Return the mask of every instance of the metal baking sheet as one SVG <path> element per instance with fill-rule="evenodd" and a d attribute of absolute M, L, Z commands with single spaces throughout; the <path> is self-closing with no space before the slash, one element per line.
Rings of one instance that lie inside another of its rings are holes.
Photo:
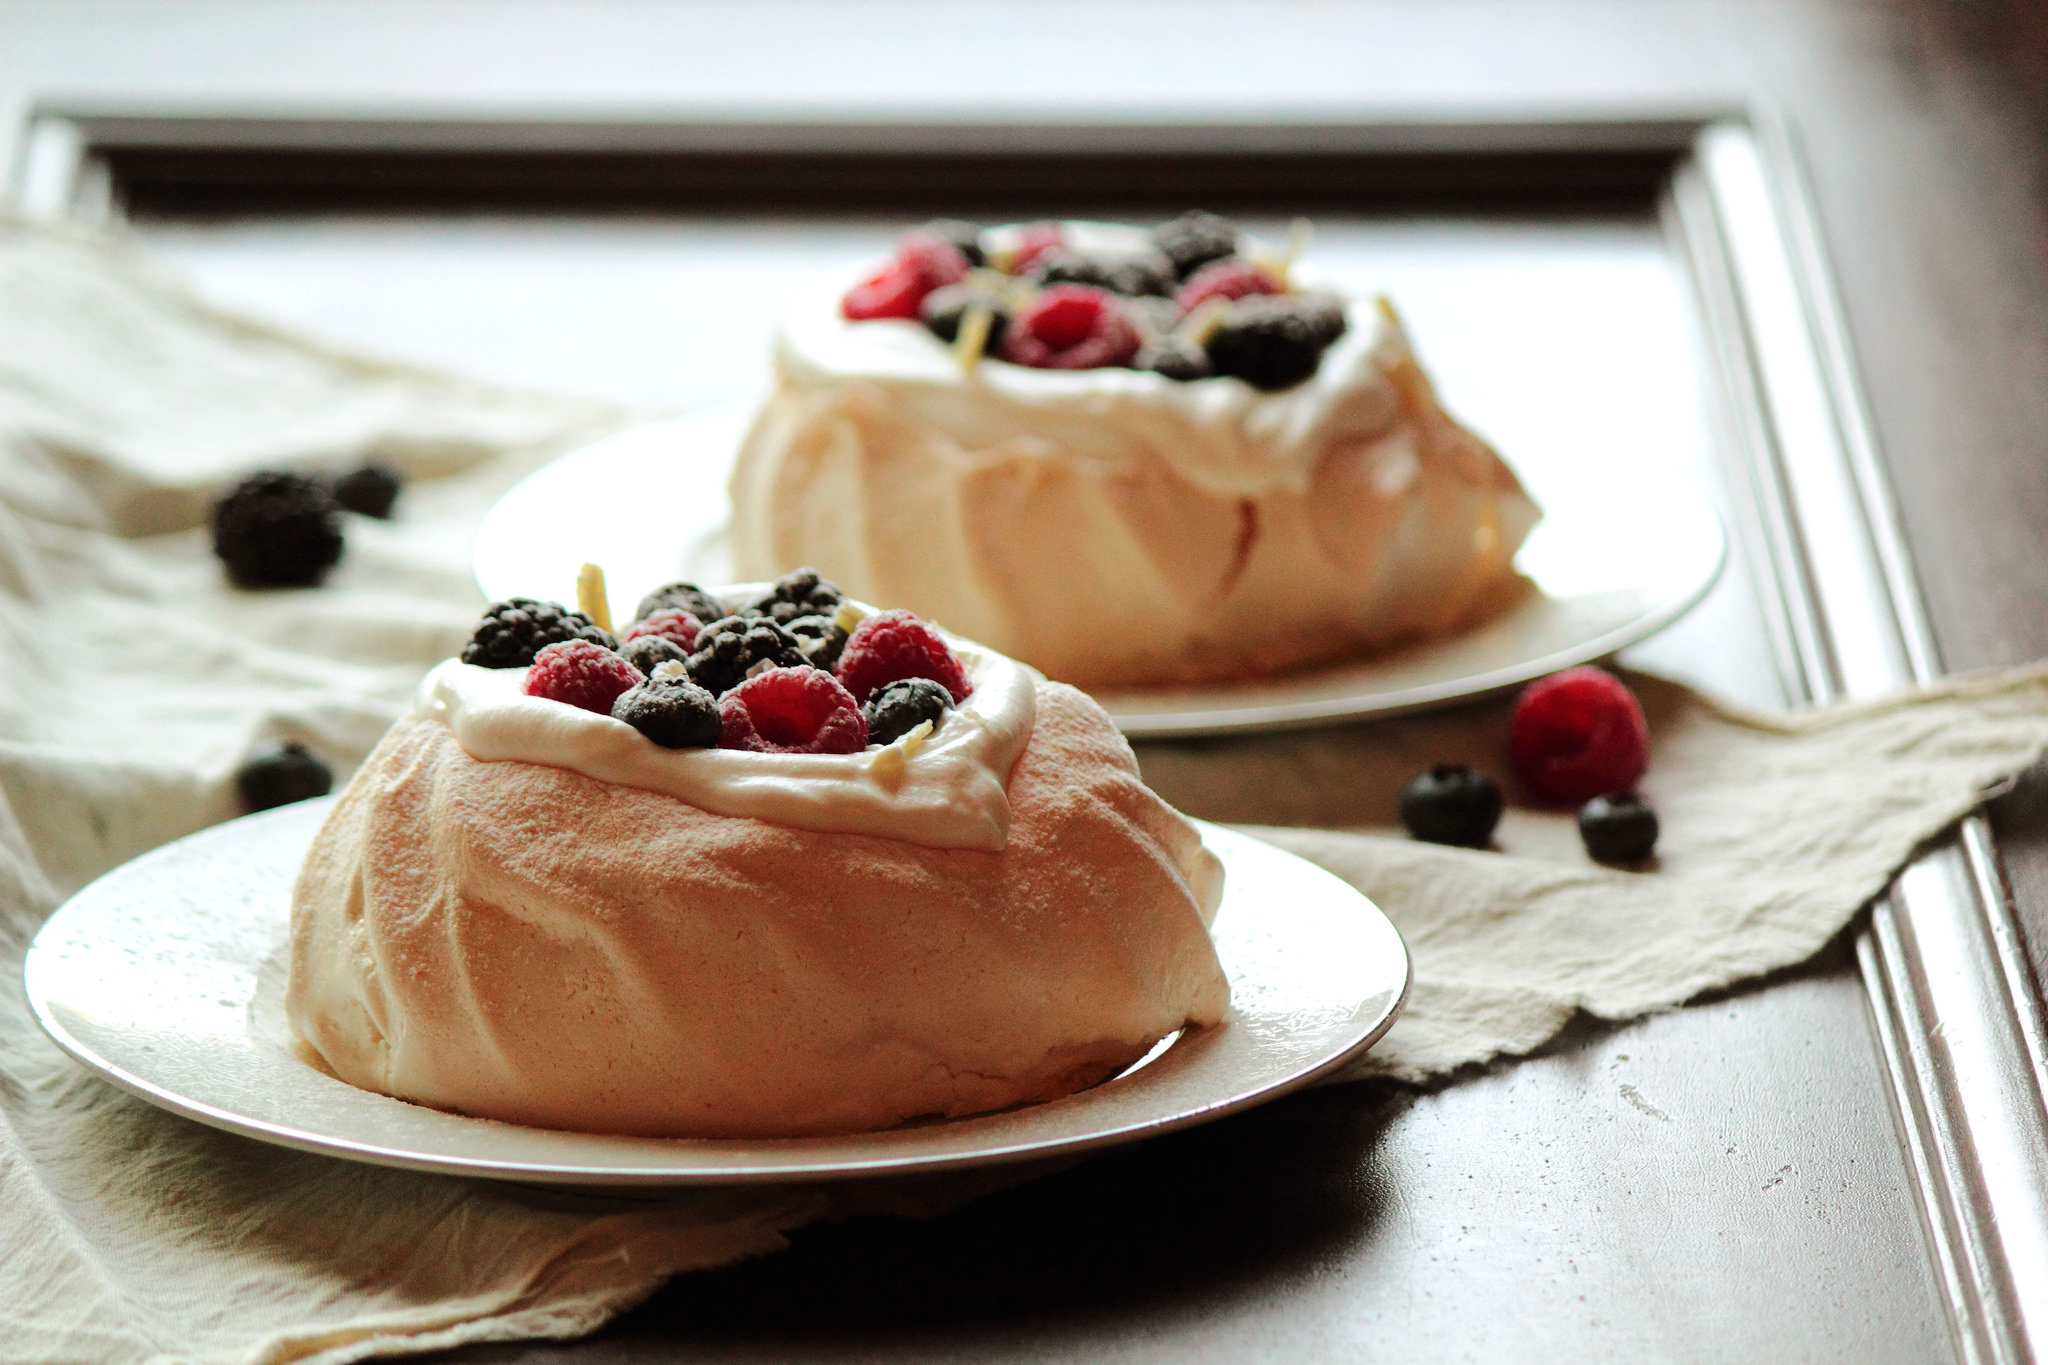
<path fill-rule="evenodd" d="M 1731 568 L 1697 612 L 1627 657 L 1744 701 L 1780 705 L 1884 691 L 1938 670 L 1788 137 L 1766 111 L 1561 124 L 1497 119 L 1231 128 L 785 125 L 303 123 L 54 113 L 44 116 L 15 175 L 43 212 L 121 222 L 228 300 L 356 342 L 519 380 L 677 405 L 759 381 L 738 342 L 705 356 L 701 305 L 806 285 L 876 251 L 904 220 L 933 208 L 1102 215 L 1200 201 L 1256 219 L 1313 210 L 1326 237 L 1388 280 L 1452 406 L 1512 454 L 1534 415 L 1573 403 L 1589 431 L 1699 483 L 1737 532 Z M 808 1337 L 726 1337 L 727 1355 L 795 1358 L 1077 1355 L 1581 1359 L 1695 1358 L 1851 1360 L 2031 1360 L 2048 1340 L 2048 1161 L 2039 1001 L 1997 880 L 1987 830 L 1977 820 L 1913 867 L 1849 949 L 1765 985 L 1620 1028 L 1582 1028 L 1542 1056 L 1421 1095 L 1379 1092 L 1316 1101 L 1358 1113 L 1349 1139 L 1293 1154 L 1256 1123 L 1223 1124 L 1259 1162 L 1313 1161 L 1316 1178 L 1353 1191 L 1295 1257 L 1242 1256 L 1259 1286 L 1192 1314 L 1107 1296 L 1087 1313 L 922 1330 L 850 1325 Z M 1578 346 L 1544 345 L 1544 323 L 1564 317 Z M 970 188 L 975 203 L 931 203 L 945 184 Z M 972 1276 L 939 1249 L 929 1274 Z M 1223 1199 L 1196 1179 L 1176 1197 Z"/>

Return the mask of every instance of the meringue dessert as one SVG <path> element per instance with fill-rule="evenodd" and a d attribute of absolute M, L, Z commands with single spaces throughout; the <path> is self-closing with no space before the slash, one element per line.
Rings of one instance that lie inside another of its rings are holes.
<path fill-rule="evenodd" d="M 1267 257 L 1223 220 L 1192 214 L 1153 231 L 1082 222 L 990 229 L 940 222 L 910 235 L 896 258 L 844 297 L 787 321 L 774 346 L 774 386 L 743 440 L 730 482 L 734 564 L 747 577 L 813 563 L 860 598 L 897 602 L 1061 679 L 1090 687 L 1198 683 L 1277 673 L 1461 631 L 1501 610 L 1528 589 L 1511 562 L 1541 513 L 1499 455 L 1443 411 L 1390 304 L 1357 309 L 1331 291 L 1301 287 L 1293 262 Z"/>
<path fill-rule="evenodd" d="M 462 1114 L 550 1128 L 661 1137 L 754 1138 L 851 1133 L 1053 1099 L 1113 1077 L 1178 1028 L 1219 1022 L 1230 992 L 1207 932 L 1221 894 L 1222 870 L 1193 825 L 1144 787 L 1128 745 L 1088 697 L 998 653 L 937 632 L 905 612 L 868 613 L 810 573 L 716 597 L 681 583 L 650 597 L 622 643 L 585 614 L 519 598 L 494 606 L 465 655 L 439 665 L 344 790 L 310 848 L 293 894 L 285 1013 L 297 1037 L 327 1071 L 356 1086 Z"/>

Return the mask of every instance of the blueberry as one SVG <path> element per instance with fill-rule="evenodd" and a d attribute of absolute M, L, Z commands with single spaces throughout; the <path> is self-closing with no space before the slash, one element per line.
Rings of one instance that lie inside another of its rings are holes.
<path fill-rule="evenodd" d="M 1637 793 L 1625 791 L 1595 797 L 1582 806 L 1577 818 L 1580 835 L 1590 857 L 1599 862 L 1613 864 L 1637 864 L 1650 856 L 1658 839 L 1659 823 L 1654 811 Z"/>
<path fill-rule="evenodd" d="M 891 682 L 875 690 L 863 707 L 870 742 L 885 745 L 893 742 L 924 721 L 931 721 L 936 728 L 953 704 L 951 694 L 944 685 L 930 679 L 914 677 Z"/>
<path fill-rule="evenodd" d="M 643 675 L 651 675 L 658 665 L 667 661 L 686 662 L 689 654 L 672 640 L 660 635 L 643 635 L 622 644 L 619 650 L 621 656 Z"/>
<path fill-rule="evenodd" d="M 1402 791 L 1399 804 L 1402 823 L 1415 838 L 1432 843 L 1478 848 L 1488 845 L 1503 811 L 1503 796 L 1493 780 L 1463 764 L 1438 764 L 1411 780 Z"/>
<path fill-rule="evenodd" d="M 1133 362 L 1133 368 L 1153 371 L 1173 380 L 1190 381 L 1212 376 L 1214 370 L 1204 349 L 1185 340 L 1168 335 L 1149 341 L 1141 348 Z"/>
<path fill-rule="evenodd" d="M 671 749 L 716 747 L 721 736 L 721 717 L 717 700 L 706 690 L 681 676 L 651 677 L 620 695 L 612 704 L 612 717 L 631 725 L 656 744 Z"/>
<path fill-rule="evenodd" d="M 402 485 L 400 477 L 392 468 L 379 464 L 366 464 L 336 479 L 333 489 L 334 501 L 343 509 L 376 519 L 388 519 Z"/>
<path fill-rule="evenodd" d="M 328 766 L 302 743 L 293 741 L 259 751 L 247 758 L 236 774 L 236 783 L 244 808 L 252 813 L 328 794 L 332 786 L 332 774 Z"/>

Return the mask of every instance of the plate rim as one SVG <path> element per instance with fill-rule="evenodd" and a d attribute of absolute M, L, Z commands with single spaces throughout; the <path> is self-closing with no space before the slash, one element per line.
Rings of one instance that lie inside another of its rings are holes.
<path fill-rule="evenodd" d="M 822 1158 L 799 1165 L 725 1165 L 712 1169 L 673 1165 L 626 1164 L 604 1167 L 435 1154 L 335 1136 L 289 1122 L 253 1117 L 186 1095 L 105 1057 L 63 1025 L 38 982 L 37 964 L 53 951 L 44 937 L 76 903 L 86 902 L 100 884 L 118 875 L 130 875 L 196 841 L 230 840 L 259 822 L 306 819 L 309 837 L 314 823 L 307 808 L 331 806 L 331 796 L 225 822 L 169 842 L 113 868 L 74 893 L 39 926 L 24 955 L 21 968 L 26 1000 L 39 1027 L 67 1056 L 107 1082 L 167 1112 L 254 1140 L 335 1159 L 424 1173 L 586 1190 L 681 1189 L 771 1184 L 800 1184 L 936 1174 L 1086 1154 L 1181 1130 L 1262 1105 L 1298 1090 L 1335 1071 L 1375 1046 L 1401 1016 L 1414 986 L 1413 958 L 1398 930 L 1371 899 L 1310 861 L 1254 836 L 1191 817 L 1207 846 L 1228 864 L 1231 843 L 1257 844 L 1260 857 L 1268 855 L 1303 864 L 1356 898 L 1358 909 L 1377 919 L 1399 966 L 1399 988 L 1375 1020 L 1353 1041 L 1255 1087 L 1154 1118 L 1137 1119 L 1084 1134 L 904 1157 L 885 1154 L 860 1160 Z M 634 1139 L 692 1145 L 730 1144 L 760 1147 L 788 1141 L 828 1147 L 835 1142 L 873 1142 L 879 1133 L 795 1139 Z M 460 1122 L 524 1129 L 497 1120 L 450 1114 Z M 1195 1038 L 1218 1037 L 1223 1025 L 1205 1026 Z M 245 1021 L 255 1004 L 254 994 L 237 1007 Z M 1087 1090 L 1053 1103 L 1088 1100 Z M 564 1133 L 564 1138 L 589 1138 L 592 1134 Z"/>
<path fill-rule="evenodd" d="M 1230 704 L 1231 685 L 1090 691 L 1125 736 L 1131 739 L 1172 739 L 1279 732 L 1389 716 L 1484 697 L 1569 667 L 1604 659 L 1661 631 L 1698 606 L 1724 575 L 1731 551 L 1726 521 L 1710 500 L 1682 478 L 1655 479 L 1660 490 L 1685 502 L 1686 510 L 1714 535 L 1711 566 L 1693 576 L 1685 588 L 1624 623 L 1561 648 L 1523 659 L 1509 666 L 1389 691 L 1359 692 L 1299 701 Z M 684 432 L 701 425 L 739 422 L 748 416 L 742 404 L 729 401 L 713 401 L 610 431 L 559 455 L 531 471 L 500 495 L 481 519 L 471 549 L 471 576 L 486 599 L 493 596 L 485 565 L 507 505 L 516 507 L 531 485 L 562 476 L 563 465 L 602 457 L 614 446 L 632 447 L 668 432 Z M 1216 706 L 1198 711 L 1146 711 L 1147 697 L 1200 695 L 1206 692 L 1218 699 Z M 1326 666 L 1338 669 L 1370 664 L 1369 658 Z M 1322 669 L 1312 668 L 1287 676 L 1297 679 L 1313 678 Z M 1427 649 L 1435 642 L 1424 640 L 1409 647 Z M 1394 658 L 1399 648 L 1380 657 Z"/>

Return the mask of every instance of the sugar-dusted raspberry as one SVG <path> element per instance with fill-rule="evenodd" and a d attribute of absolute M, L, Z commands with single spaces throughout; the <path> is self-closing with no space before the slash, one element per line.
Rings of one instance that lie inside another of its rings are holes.
<path fill-rule="evenodd" d="M 1127 365 L 1138 351 L 1141 339 L 1133 323 L 1107 291 L 1089 286 L 1068 284 L 1049 287 L 1014 319 L 1004 339 L 1002 356 L 1013 363 L 1039 368 L 1080 369 Z"/>
<path fill-rule="evenodd" d="M 631 625 L 622 639 L 621 644 L 646 636 L 656 635 L 668 638 L 686 653 L 695 649 L 698 637 L 703 627 L 701 619 L 693 612 L 680 608 L 668 607 L 655 610 Z"/>
<path fill-rule="evenodd" d="M 1174 292 L 1174 303 L 1184 315 L 1211 298 L 1238 299 L 1256 295 L 1277 295 L 1286 292 L 1280 281 L 1263 268 L 1239 257 L 1227 257 L 1202 266 Z"/>
<path fill-rule="evenodd" d="M 1013 274 L 1022 274 L 1043 254 L 1065 244 L 1065 232 L 1063 226 L 1057 222 L 1046 221 L 1027 225 L 1022 229 L 1019 245 L 1010 262 L 1010 269 Z"/>
<path fill-rule="evenodd" d="M 1531 793 L 1544 801 L 1577 805 L 1595 796 L 1632 789 L 1647 769 L 1650 734 L 1636 697 L 1616 677 L 1598 668 L 1585 666 L 1565 670 L 1532 683 L 1517 701 L 1510 726 L 1509 753 L 1517 773 Z"/>
<path fill-rule="evenodd" d="M 936 289 L 963 280 L 970 266 L 965 255 L 953 244 L 912 233 L 891 260 L 842 298 L 841 315 L 849 320 L 897 319 L 918 320 L 924 298 Z"/>
<path fill-rule="evenodd" d="M 721 733 L 718 747 L 762 752 L 840 754 L 860 752 L 868 743 L 866 723 L 852 694 L 828 673 L 809 666 L 771 668 L 744 681 L 720 698 Z"/>
<path fill-rule="evenodd" d="M 841 654 L 834 673 L 858 701 L 865 702 L 876 689 L 903 678 L 928 678 L 943 685 L 956 703 L 964 701 L 974 688 L 963 667 L 935 630 L 907 610 L 893 610 L 866 617 L 853 632 Z"/>
<path fill-rule="evenodd" d="M 546 698 L 609 716 L 615 699 L 641 682 L 642 675 L 620 655 L 588 640 L 572 640 L 554 643 L 540 650 L 528 674 L 525 688 L 527 695 Z"/>

